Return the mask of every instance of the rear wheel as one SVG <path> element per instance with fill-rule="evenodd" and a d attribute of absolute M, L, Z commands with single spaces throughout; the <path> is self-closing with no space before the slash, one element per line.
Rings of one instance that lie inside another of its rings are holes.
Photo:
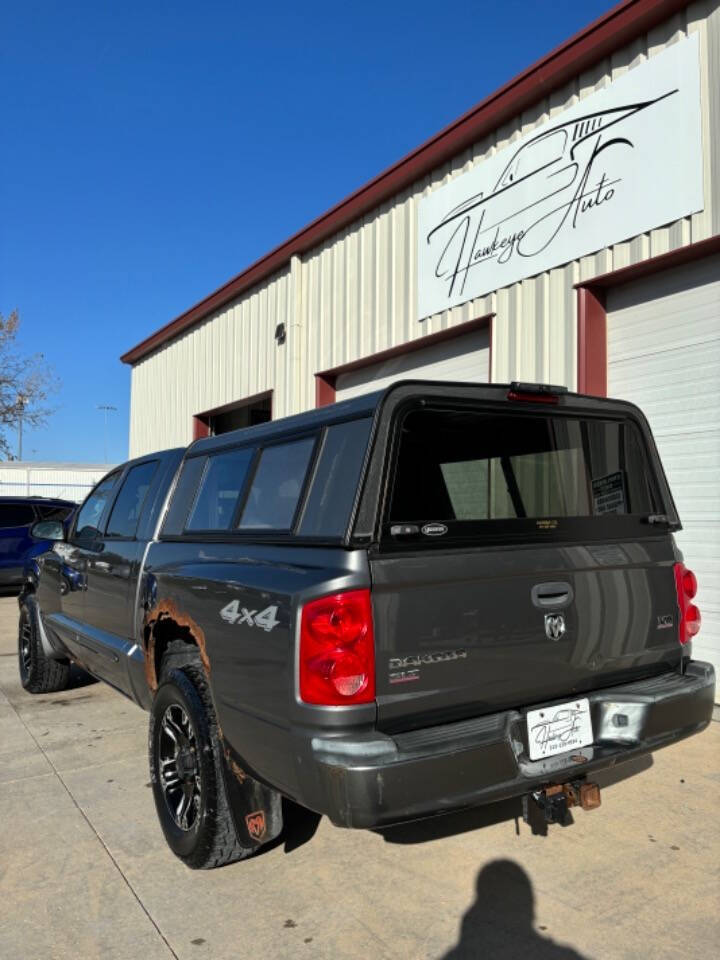
<path fill-rule="evenodd" d="M 20 613 L 18 636 L 18 659 L 21 684 L 26 691 L 35 694 L 58 692 L 67 688 L 70 678 L 70 665 L 47 657 L 42 646 L 32 611 L 28 608 L 27 604 L 23 604 Z"/>
<path fill-rule="evenodd" d="M 151 712 L 149 734 L 150 773 L 157 814 L 168 844 L 173 852 L 192 869 L 213 868 L 245 858 L 253 852 L 252 848 L 244 847 L 238 839 L 227 795 L 222 766 L 223 758 L 214 709 L 202 669 L 195 657 L 185 654 L 179 658 L 170 658 L 164 667 Z M 182 669 L 173 664 L 184 661 Z"/>

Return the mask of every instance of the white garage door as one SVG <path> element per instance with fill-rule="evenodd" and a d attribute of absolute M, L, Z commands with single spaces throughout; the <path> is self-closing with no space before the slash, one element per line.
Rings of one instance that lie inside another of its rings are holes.
<path fill-rule="evenodd" d="M 440 342 L 422 349 L 409 352 L 338 376 L 336 383 L 336 399 L 340 401 L 382 388 L 397 380 L 406 379 L 422 379 L 485 382 L 489 381 L 489 332 L 484 328 L 464 335 Z"/>
<path fill-rule="evenodd" d="M 683 525 L 677 539 L 688 566 L 696 572 L 699 584 L 697 602 L 702 614 L 702 628 L 692 647 L 694 657 L 711 661 L 720 672 L 720 258 L 714 257 L 611 290 L 607 298 L 608 324 L 608 394 L 633 401 L 643 409 L 651 424 Z"/>

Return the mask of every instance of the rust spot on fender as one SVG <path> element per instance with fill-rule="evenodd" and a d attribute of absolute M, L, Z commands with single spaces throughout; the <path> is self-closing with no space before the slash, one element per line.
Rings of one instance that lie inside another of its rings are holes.
<path fill-rule="evenodd" d="M 145 650 L 145 672 L 148 685 L 152 691 L 157 690 L 158 682 L 155 667 L 155 655 L 157 632 L 162 629 L 163 625 L 171 622 L 183 631 L 187 631 L 199 650 L 202 667 L 208 677 L 212 668 L 207 654 L 204 630 L 189 616 L 179 609 L 176 603 L 170 599 L 162 599 L 144 616 L 143 627 L 143 634 Z M 176 639 L 182 639 L 181 635 Z"/>
<path fill-rule="evenodd" d="M 247 774 L 234 759 L 231 755 L 229 748 L 225 745 L 224 750 L 224 756 L 229 768 L 240 784 L 243 783 L 247 778 Z"/>

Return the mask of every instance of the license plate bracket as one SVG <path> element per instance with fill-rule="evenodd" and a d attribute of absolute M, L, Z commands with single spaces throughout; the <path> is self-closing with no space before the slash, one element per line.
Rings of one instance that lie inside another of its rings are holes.
<path fill-rule="evenodd" d="M 586 697 L 528 711 L 526 716 L 529 756 L 531 760 L 540 760 L 586 746 L 593 742 L 593 732 L 589 701 Z"/>

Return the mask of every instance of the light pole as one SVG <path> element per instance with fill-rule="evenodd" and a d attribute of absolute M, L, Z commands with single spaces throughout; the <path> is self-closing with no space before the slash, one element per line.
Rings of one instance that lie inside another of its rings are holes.
<path fill-rule="evenodd" d="M 115 406 L 107 404 L 99 404 L 96 409 L 103 410 L 104 414 L 104 461 L 107 465 L 108 460 L 107 453 L 107 418 L 108 412 L 115 412 L 118 410 Z"/>
<path fill-rule="evenodd" d="M 18 452 L 17 457 L 18 461 L 22 461 L 23 424 L 23 415 L 27 402 L 27 397 L 22 394 L 17 394 L 18 427 Z"/>

